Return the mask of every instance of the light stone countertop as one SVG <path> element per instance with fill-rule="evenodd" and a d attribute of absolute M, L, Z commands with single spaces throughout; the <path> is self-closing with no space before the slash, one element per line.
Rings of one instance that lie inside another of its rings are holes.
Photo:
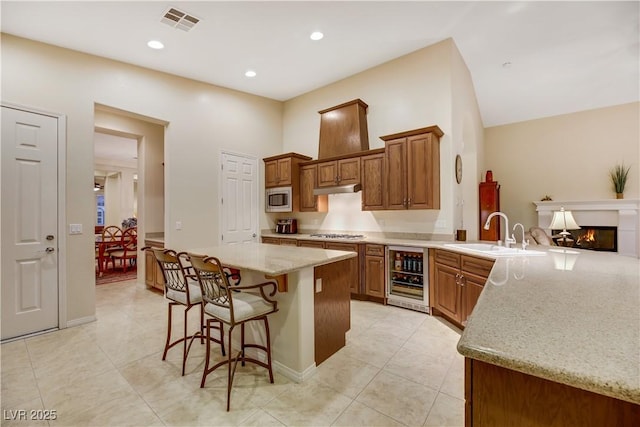
<path fill-rule="evenodd" d="M 640 404 L 640 259 L 606 252 L 539 246 L 529 248 L 546 252 L 546 256 L 495 257 L 445 246 L 449 241 L 415 240 L 408 238 L 365 237 L 357 240 L 324 239 L 302 234 L 288 235 L 262 232 L 262 236 L 311 240 L 336 241 L 444 249 L 475 256 L 497 259 L 458 345 L 458 351 L 464 356 L 560 383 L 634 403 Z"/>
<path fill-rule="evenodd" d="M 634 403 L 640 404 L 640 259 L 615 254 L 571 249 L 568 254 L 560 248 L 549 248 L 546 256 L 498 258 L 458 344 L 458 351 L 464 356 L 528 374 Z"/>
<path fill-rule="evenodd" d="M 290 273 L 308 267 L 314 267 L 356 257 L 357 253 L 353 252 L 289 246 L 282 246 L 258 243 L 248 243 L 244 244 L 187 249 L 187 252 L 217 257 L 224 265 L 240 269 L 252 270 L 274 276 Z"/>

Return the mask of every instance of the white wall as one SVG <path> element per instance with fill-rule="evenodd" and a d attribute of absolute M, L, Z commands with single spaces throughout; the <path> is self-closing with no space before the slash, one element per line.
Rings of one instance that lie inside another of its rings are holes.
<path fill-rule="evenodd" d="M 479 115 L 469 74 L 452 40 L 448 39 L 285 102 L 284 117 L 284 152 L 296 152 L 317 158 L 320 120 L 319 111 L 358 98 L 369 105 L 367 117 L 370 149 L 385 147 L 381 136 L 438 124 L 444 133 L 440 143 L 441 197 L 441 210 L 361 212 L 361 193 L 329 195 L 329 212 L 325 214 L 308 213 L 296 214 L 302 227 L 349 231 L 383 231 L 433 233 L 451 236 L 457 227 L 454 208 L 456 199 L 453 189 L 453 159 L 458 151 L 453 149 L 453 144 L 461 145 L 464 120 L 456 118 L 453 108 L 454 102 L 459 112 L 470 118 L 468 127 L 472 130 L 468 144 L 471 155 L 477 145 L 476 138 L 482 139 Z M 463 185 L 475 188 L 473 166 Z M 453 92 L 454 77 L 459 87 Z"/>
<path fill-rule="evenodd" d="M 67 222 L 85 224 L 84 230 L 93 229 L 94 217 L 93 166 L 94 104 L 100 104 L 139 114 L 168 123 L 165 136 L 165 178 L 166 214 L 169 225 L 182 220 L 183 230 L 166 229 L 165 238 L 168 245 L 179 248 L 194 246 L 199 247 L 218 241 L 218 186 L 219 154 L 221 149 L 264 157 L 282 151 L 282 103 L 106 59 L 2 34 L 1 44 L 2 78 L 2 101 L 67 115 L 67 150 L 64 154 L 67 160 L 66 203 Z M 67 236 L 67 265 L 61 266 L 67 273 L 67 320 L 90 318 L 95 312 L 94 250 L 93 233 Z M 260 214 L 261 226 L 266 227 L 266 215 Z"/>
<path fill-rule="evenodd" d="M 637 199 L 640 195 L 640 103 L 626 104 L 500 126 L 485 129 L 485 168 L 493 170 L 493 176 L 501 185 L 501 208 L 510 218 L 510 223 L 521 222 L 528 228 L 537 224 L 537 216 L 533 202 L 541 200 L 547 194 L 554 200 L 599 200 L 616 198 L 607 172 L 617 163 L 622 162 L 631 167 L 625 198 Z"/>

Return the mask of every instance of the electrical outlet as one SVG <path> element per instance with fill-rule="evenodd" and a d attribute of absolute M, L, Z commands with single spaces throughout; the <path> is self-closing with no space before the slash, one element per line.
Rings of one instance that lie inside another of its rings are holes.
<path fill-rule="evenodd" d="M 82 234 L 82 224 L 69 224 L 69 234 L 71 235 L 75 235 Z"/>
<path fill-rule="evenodd" d="M 176 221 L 175 225 L 175 229 L 178 230 L 182 230 L 182 222 L 180 221 Z"/>

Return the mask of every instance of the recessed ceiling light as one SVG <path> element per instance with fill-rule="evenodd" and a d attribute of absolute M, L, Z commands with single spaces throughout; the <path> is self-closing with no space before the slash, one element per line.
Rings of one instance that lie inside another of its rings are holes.
<path fill-rule="evenodd" d="M 245 72 L 245 76 L 248 77 L 254 77 L 258 74 L 254 71 L 252 70 L 248 70 Z"/>
<path fill-rule="evenodd" d="M 157 40 L 152 40 L 147 43 L 148 47 L 152 48 L 153 49 L 162 49 L 164 48 L 164 44 L 161 42 Z"/>
<path fill-rule="evenodd" d="M 324 37 L 324 34 L 322 32 L 316 31 L 312 33 L 311 32 L 310 39 L 315 41 L 320 40 Z"/>
<path fill-rule="evenodd" d="M 512 64 L 511 62 L 507 61 L 506 63 L 505 61 L 502 65 L 503 68 L 510 68 Z"/>

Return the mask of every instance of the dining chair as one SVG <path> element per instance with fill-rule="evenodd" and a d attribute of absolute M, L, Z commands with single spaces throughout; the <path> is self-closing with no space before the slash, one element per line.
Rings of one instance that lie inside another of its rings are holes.
<path fill-rule="evenodd" d="M 204 330 L 204 319 L 201 289 L 197 277 L 188 263 L 186 253 L 177 253 L 173 250 L 167 249 L 145 247 L 144 250 L 152 250 L 156 260 L 163 274 L 165 297 L 168 301 L 168 310 L 167 333 L 162 359 L 165 360 L 169 349 L 183 342 L 182 376 L 184 376 L 187 357 L 193 340 L 200 337 L 201 345 L 205 339 Z M 172 327 L 172 311 L 175 306 L 184 306 L 184 322 L 182 338 L 172 341 L 171 335 Z M 200 320 L 198 330 L 189 336 L 188 329 L 188 312 L 195 306 L 200 306 Z M 221 350 L 223 357 L 225 354 L 222 325 L 221 321 L 217 326 L 220 331 L 220 339 L 213 338 L 209 332 L 206 336 L 208 353 L 210 348 L 209 343 L 212 341 L 221 345 Z"/>
<path fill-rule="evenodd" d="M 110 253 L 114 251 L 122 249 L 121 244 L 123 230 L 117 226 L 112 225 L 110 226 L 103 227 L 98 245 L 99 247 L 99 264 L 100 262 L 99 271 L 101 272 L 106 268 L 110 259 Z"/>
<path fill-rule="evenodd" d="M 125 273 L 126 273 L 128 265 L 133 265 L 137 260 L 137 228 L 128 228 L 122 232 L 121 243 L 118 249 L 109 251 L 108 255 L 112 262 L 112 267 L 116 269 L 115 261 L 120 259 L 120 265 Z"/>
<path fill-rule="evenodd" d="M 244 366 L 247 361 L 268 369 L 270 383 L 274 383 L 272 367 L 271 348 L 268 315 L 278 311 L 277 302 L 271 298 L 276 294 L 277 284 L 273 281 L 250 285 L 236 286 L 231 286 L 219 258 L 189 254 L 188 257 L 200 284 L 204 313 L 211 317 L 206 322 L 206 333 L 208 339 L 211 332 L 211 324 L 219 322 L 228 326 L 228 358 L 209 368 L 211 358 L 209 340 L 207 342 L 207 354 L 201 382 L 201 388 L 205 386 L 206 379 L 209 374 L 223 365 L 227 365 L 227 412 L 230 408 L 230 397 L 235 373 L 238 361 Z M 256 320 L 263 322 L 265 330 L 265 344 L 245 343 L 245 323 Z M 234 354 L 233 350 L 232 335 L 234 328 L 239 325 L 241 330 L 240 341 L 240 349 Z M 249 356 L 244 352 L 248 348 L 254 348 L 265 352 L 267 363 Z"/>

